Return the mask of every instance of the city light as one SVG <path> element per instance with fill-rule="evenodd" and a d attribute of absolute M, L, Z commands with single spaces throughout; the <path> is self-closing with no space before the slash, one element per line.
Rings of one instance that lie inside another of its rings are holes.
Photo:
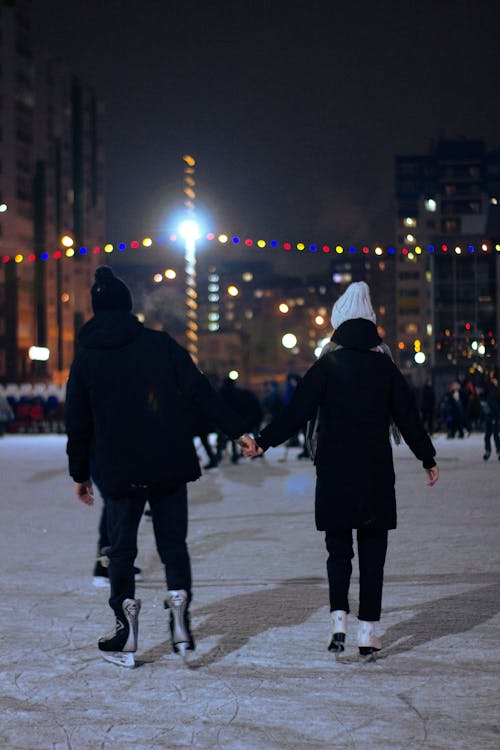
<path fill-rule="evenodd" d="M 153 276 L 153 279 L 155 283 L 159 283 L 162 282 L 163 278 L 161 274 L 159 273 L 158 273 Z"/>
<path fill-rule="evenodd" d="M 325 318 L 321 315 L 317 315 L 314 319 L 314 323 L 318 326 L 323 326 L 325 323 Z"/>
<path fill-rule="evenodd" d="M 424 364 L 426 360 L 426 356 L 424 352 L 420 351 L 417 351 L 414 356 L 414 359 L 417 364 Z"/>
<path fill-rule="evenodd" d="M 195 241 L 200 239 L 201 235 L 199 226 L 197 222 L 193 220 L 189 219 L 183 221 L 179 226 L 178 231 L 182 238 L 187 241 Z"/>
<path fill-rule="evenodd" d="M 28 352 L 28 355 L 31 361 L 48 361 L 50 354 L 50 350 L 46 347 L 35 346 L 31 346 Z"/>
<path fill-rule="evenodd" d="M 228 294 L 233 297 L 238 296 L 239 292 L 238 288 L 236 286 L 232 285 L 230 285 L 227 290 Z"/>
<path fill-rule="evenodd" d="M 74 239 L 69 235 L 65 235 L 61 237 L 61 243 L 64 247 L 69 248 L 73 246 L 74 244 Z"/>
<path fill-rule="evenodd" d="M 287 333 L 283 335 L 282 340 L 282 344 L 285 348 L 289 349 L 293 349 L 297 344 L 297 337 L 292 333 Z"/>
<path fill-rule="evenodd" d="M 166 269 L 164 273 L 164 276 L 168 279 L 175 279 L 177 274 L 176 274 L 175 270 L 171 269 Z"/>
<path fill-rule="evenodd" d="M 228 374 L 228 376 L 231 380 L 236 381 L 239 377 L 239 372 L 236 370 L 231 370 Z"/>
<path fill-rule="evenodd" d="M 278 307 L 279 311 L 284 314 L 288 313 L 289 311 L 289 306 L 285 303 L 281 303 Z"/>
<path fill-rule="evenodd" d="M 5 203 L 1 203 L 0 206 L 0 213 L 6 212 L 8 209 L 8 205 Z"/>

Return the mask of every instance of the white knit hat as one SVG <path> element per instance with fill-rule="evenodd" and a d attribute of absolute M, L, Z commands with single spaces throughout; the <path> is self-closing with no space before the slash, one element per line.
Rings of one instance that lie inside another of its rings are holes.
<path fill-rule="evenodd" d="M 364 281 L 351 283 L 349 286 L 336 302 L 333 307 L 331 321 L 334 329 L 337 329 L 341 324 L 350 319 L 363 318 L 376 324 L 376 316 L 371 303 L 369 287 Z"/>

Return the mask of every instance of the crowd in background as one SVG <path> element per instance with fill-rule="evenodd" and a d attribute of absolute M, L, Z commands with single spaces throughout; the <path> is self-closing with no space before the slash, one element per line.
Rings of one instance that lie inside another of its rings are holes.
<path fill-rule="evenodd" d="M 418 389 L 414 389 L 424 425 L 429 434 L 444 433 L 450 439 L 466 437 L 473 432 L 485 432 L 485 461 L 491 456 L 491 440 L 500 456 L 499 424 L 500 420 L 500 393 L 498 368 L 487 374 L 475 373 L 474 377 L 463 375 L 451 380 L 445 392 L 438 399 L 431 377 Z M 65 386 L 24 384 L 11 386 L 0 386 L 0 436 L 6 433 L 64 433 Z M 265 381 L 260 397 L 251 390 L 240 387 L 237 382 L 227 378 L 218 386 L 218 390 L 231 407 L 243 416 L 250 417 L 255 435 L 265 424 L 271 421 L 290 400 L 301 376 L 289 372 L 283 385 L 276 380 Z M 206 469 L 214 468 L 226 457 L 236 465 L 242 455 L 236 443 L 217 431 L 197 415 L 193 415 L 193 437 L 198 437 L 207 455 Z M 299 457 L 308 457 L 303 432 L 288 441 L 288 447 L 302 447 Z"/>

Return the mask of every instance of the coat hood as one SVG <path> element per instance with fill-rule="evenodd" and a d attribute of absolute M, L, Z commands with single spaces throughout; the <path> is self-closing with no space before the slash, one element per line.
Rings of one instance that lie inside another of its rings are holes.
<path fill-rule="evenodd" d="M 84 325 L 78 334 L 78 340 L 81 347 L 89 349 L 115 349 L 125 346 L 135 339 L 144 329 L 143 324 L 139 322 L 137 318 L 128 311 L 107 311 L 99 312 Z"/>
<path fill-rule="evenodd" d="M 368 350 L 380 345 L 382 341 L 377 331 L 376 325 L 372 322 L 363 318 L 357 318 L 355 319 L 350 319 L 341 324 L 335 331 L 332 338 L 333 342 L 340 345 L 345 348 Z"/>

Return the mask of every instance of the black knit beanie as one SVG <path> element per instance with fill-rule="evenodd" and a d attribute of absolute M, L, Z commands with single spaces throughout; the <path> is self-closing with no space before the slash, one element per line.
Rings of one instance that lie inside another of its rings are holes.
<path fill-rule="evenodd" d="M 112 269 L 107 266 L 99 266 L 95 272 L 95 282 L 91 289 L 92 305 L 94 313 L 104 311 L 115 310 L 132 311 L 132 299 L 130 291 L 123 281 L 114 276 Z"/>

